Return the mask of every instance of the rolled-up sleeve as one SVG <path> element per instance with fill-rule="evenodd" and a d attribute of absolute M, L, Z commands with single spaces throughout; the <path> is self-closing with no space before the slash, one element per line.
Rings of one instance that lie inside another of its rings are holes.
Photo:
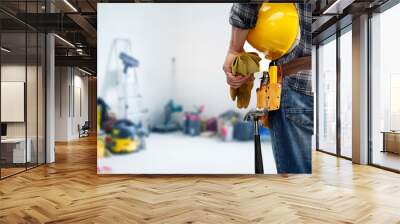
<path fill-rule="evenodd" d="M 255 27 L 257 21 L 257 17 L 259 9 L 261 4 L 259 3 L 234 3 L 231 9 L 229 21 L 232 26 L 243 29 L 250 29 Z"/>

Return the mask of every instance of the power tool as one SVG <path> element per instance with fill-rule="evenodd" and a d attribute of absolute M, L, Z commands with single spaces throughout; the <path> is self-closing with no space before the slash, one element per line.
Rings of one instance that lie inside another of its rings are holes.
<path fill-rule="evenodd" d="M 112 153 L 119 154 L 134 152 L 140 148 L 141 141 L 136 132 L 136 128 L 133 122 L 130 121 L 126 119 L 122 119 L 115 122 L 111 131 L 110 137 L 111 137 L 107 143 L 107 147 Z"/>
<path fill-rule="evenodd" d="M 172 118 L 172 114 L 175 113 L 182 112 L 183 109 L 181 105 L 176 104 L 173 100 L 170 100 L 165 106 L 164 108 L 165 114 L 164 122 L 162 124 L 156 125 L 153 127 L 153 131 L 161 133 L 172 132 L 176 131 L 180 129 L 180 127 L 178 123 L 173 121 Z"/>

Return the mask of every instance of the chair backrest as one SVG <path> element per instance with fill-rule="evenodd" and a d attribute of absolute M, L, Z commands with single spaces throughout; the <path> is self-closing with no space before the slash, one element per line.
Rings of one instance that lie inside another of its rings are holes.
<path fill-rule="evenodd" d="M 90 122 L 89 121 L 85 121 L 84 126 L 83 124 L 82 128 L 86 128 L 89 129 L 90 127 Z"/>

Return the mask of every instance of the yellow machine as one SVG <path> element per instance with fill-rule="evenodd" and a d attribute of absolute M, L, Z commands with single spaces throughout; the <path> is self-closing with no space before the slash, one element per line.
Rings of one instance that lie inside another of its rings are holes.
<path fill-rule="evenodd" d="M 138 149 L 139 143 L 132 138 L 128 137 L 129 138 L 119 138 L 114 140 L 113 142 L 113 146 L 111 147 L 111 151 L 114 153 L 127 153 L 135 151 Z"/>
<path fill-rule="evenodd" d="M 294 3 L 263 3 L 259 11 L 256 26 L 250 30 L 247 39 L 248 43 L 259 51 L 265 54 L 265 57 L 270 60 L 276 60 L 288 53 L 296 46 L 298 41 L 300 38 L 300 33 L 299 16 L 296 7 Z"/>
<path fill-rule="evenodd" d="M 100 98 L 98 98 L 97 103 L 97 115 L 98 137 L 98 157 L 108 156 L 108 152 L 115 154 L 121 154 L 134 152 L 144 147 L 144 141 L 142 141 L 139 135 L 139 127 L 129 120 L 125 119 L 116 120 L 110 112 L 107 104 Z"/>
<path fill-rule="evenodd" d="M 97 140 L 97 157 L 104 157 L 106 153 L 104 141 L 103 137 L 98 137 Z"/>
<path fill-rule="evenodd" d="M 106 154 L 104 139 L 104 136 L 101 130 L 101 124 L 102 114 L 104 111 L 103 106 L 105 105 L 99 104 L 97 106 L 97 128 L 98 132 L 97 141 L 97 157 L 99 157 L 100 158 L 105 156 Z"/>
<path fill-rule="evenodd" d="M 130 153 L 136 151 L 141 148 L 140 141 L 141 140 L 137 137 L 136 128 L 134 124 L 134 123 L 126 119 L 121 119 L 123 120 L 119 120 L 114 123 L 110 134 L 112 140 L 108 143 L 108 147 L 112 153 L 118 154 L 125 153 Z"/>

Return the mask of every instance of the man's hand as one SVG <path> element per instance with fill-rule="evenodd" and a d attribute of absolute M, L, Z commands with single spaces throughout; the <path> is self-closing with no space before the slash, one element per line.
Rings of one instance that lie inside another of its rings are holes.
<path fill-rule="evenodd" d="M 229 48 L 225 60 L 223 67 L 223 69 L 227 78 L 227 83 L 233 88 L 238 88 L 248 81 L 249 80 L 255 78 L 252 76 L 247 74 L 237 75 L 236 76 L 232 74 L 232 69 L 231 67 L 234 60 L 239 53 L 244 52 L 244 51 L 243 47 L 247 37 L 248 31 L 248 30 L 236 28 L 237 27 L 232 27 L 231 38 Z"/>
<path fill-rule="evenodd" d="M 227 79 L 227 83 L 233 88 L 238 88 L 248 81 L 249 80 L 253 79 L 254 81 L 254 77 L 250 75 L 236 75 L 236 76 L 232 74 L 232 64 L 235 58 L 239 53 L 240 52 L 236 52 L 229 50 L 225 59 L 224 66 L 223 64 L 223 69 L 226 75 Z"/>

